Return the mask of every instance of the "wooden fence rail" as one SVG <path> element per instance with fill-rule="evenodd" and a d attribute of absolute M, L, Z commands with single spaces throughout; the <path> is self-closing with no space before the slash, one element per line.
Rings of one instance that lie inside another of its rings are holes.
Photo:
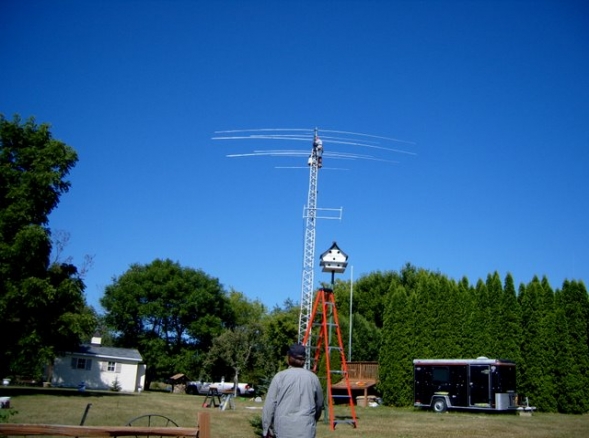
<path fill-rule="evenodd" d="M 0 424 L 0 436 L 53 436 L 76 437 L 100 437 L 145 436 L 176 437 L 210 438 L 210 418 L 209 413 L 198 413 L 198 428 L 170 427 L 146 427 L 124 426 L 80 426 L 64 425 L 42 424 Z"/>

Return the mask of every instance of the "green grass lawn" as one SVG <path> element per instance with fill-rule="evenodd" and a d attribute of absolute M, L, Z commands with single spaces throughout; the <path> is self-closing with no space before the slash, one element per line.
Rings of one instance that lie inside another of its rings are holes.
<path fill-rule="evenodd" d="M 110 392 L 90 392 L 80 393 L 74 390 L 19 388 L 0 388 L 0 396 L 11 396 L 11 406 L 17 413 L 9 418 L 10 423 L 41 423 L 71 425 L 79 425 L 87 405 L 91 404 L 85 423 L 88 426 L 111 426 L 124 425 L 133 418 L 147 414 L 157 414 L 172 418 L 180 427 L 193 427 L 197 425 L 198 412 L 209 412 L 211 417 L 211 434 L 213 438 L 255 438 L 254 430 L 249 421 L 261 414 L 262 404 L 250 399 L 238 398 L 235 402 L 235 409 L 222 411 L 218 408 L 203 408 L 204 396 L 194 396 L 156 392 L 146 392 L 139 394 L 126 394 Z M 383 407 L 360 407 L 356 408 L 358 428 L 343 424 L 338 425 L 335 431 L 331 431 L 328 424 L 321 420 L 318 426 L 318 438 L 337 437 L 406 438 L 459 437 L 506 437 L 523 438 L 564 437 L 589 437 L 589 414 L 581 416 L 534 413 L 530 418 L 513 414 L 451 413 L 439 414 L 420 410 Z M 336 415 L 349 415 L 349 408 L 336 407 Z"/>

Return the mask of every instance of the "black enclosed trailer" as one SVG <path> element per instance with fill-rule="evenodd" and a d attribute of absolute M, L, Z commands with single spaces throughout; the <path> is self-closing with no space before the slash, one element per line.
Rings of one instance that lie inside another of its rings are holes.
<path fill-rule="evenodd" d="M 475 359 L 414 359 L 414 407 L 431 408 L 437 412 L 443 412 L 449 409 L 463 409 L 501 411 L 514 411 L 522 408 L 518 407 L 518 400 L 516 384 L 516 365 L 513 361 L 487 358 L 482 357 Z"/>

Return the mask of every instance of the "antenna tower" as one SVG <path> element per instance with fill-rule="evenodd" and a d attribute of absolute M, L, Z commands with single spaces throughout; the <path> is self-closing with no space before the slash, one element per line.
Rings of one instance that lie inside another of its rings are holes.
<path fill-rule="evenodd" d="M 317 129 L 315 129 L 313 139 L 313 144 L 310 157 L 308 161 L 309 169 L 309 184 L 307 201 L 307 205 L 304 210 L 305 225 L 304 242 L 304 254 L 302 278 L 301 305 L 299 320 L 298 342 L 302 343 L 308 328 L 312 312 L 313 298 L 315 245 L 317 210 L 317 193 L 318 171 L 322 165 L 323 145 L 321 140 L 318 136 Z M 306 339 L 306 368 L 310 369 L 310 348 L 309 341 Z"/>
<path fill-rule="evenodd" d="M 335 159 L 346 160 L 370 160 L 396 163 L 373 155 L 341 152 L 330 152 L 324 153 L 323 142 L 319 137 L 317 127 L 313 131 L 311 153 L 308 158 L 309 174 L 309 182 L 307 204 L 304 208 L 303 216 L 305 220 L 304 251 L 301 296 L 301 303 L 298 332 L 298 341 L 305 345 L 307 351 L 305 367 L 309 370 L 311 365 L 310 340 L 304 337 L 312 323 L 315 252 L 316 223 L 317 219 L 341 219 L 342 208 L 317 208 L 318 178 L 318 172 L 322 165 L 323 156 Z M 213 137 L 214 140 L 268 140 L 309 141 L 311 137 L 309 129 L 247 129 L 240 130 L 216 131 L 217 136 Z M 383 140 L 391 142 L 413 143 L 397 139 L 344 131 L 326 130 L 327 136 L 323 138 L 334 144 L 358 146 L 379 150 L 414 155 L 416 153 L 380 146 L 378 140 Z M 230 157 L 267 156 L 288 156 L 299 157 L 307 155 L 307 151 L 297 150 L 256 150 L 249 153 L 242 153 L 226 155 Z M 318 215 L 318 211 L 331 211 L 331 215 L 323 216 Z M 343 134 L 342 138 L 330 134 Z"/>

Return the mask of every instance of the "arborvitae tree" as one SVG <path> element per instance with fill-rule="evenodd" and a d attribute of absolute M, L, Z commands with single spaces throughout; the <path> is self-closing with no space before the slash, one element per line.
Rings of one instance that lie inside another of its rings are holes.
<path fill-rule="evenodd" d="M 461 353 L 460 348 L 461 334 L 457 327 L 457 321 L 460 321 L 463 311 L 463 303 L 460 299 L 457 284 L 442 274 L 431 274 L 438 277 L 438 287 L 437 300 L 439 304 L 437 322 L 438 326 L 443 333 L 440 333 L 436 347 L 438 357 L 447 358 L 453 358 L 460 357 Z"/>
<path fill-rule="evenodd" d="M 377 326 L 373 320 L 370 320 L 357 309 L 352 306 L 352 360 L 357 361 L 378 361 L 378 356 L 380 348 L 381 328 Z M 355 295 L 354 289 L 356 285 L 351 285 L 349 281 L 336 280 L 333 290 L 335 297 L 341 332 L 345 342 L 344 349 L 346 353 L 346 357 L 350 357 L 349 345 L 350 323 L 350 297 Z"/>
<path fill-rule="evenodd" d="M 456 328 L 456 321 L 460 315 L 461 303 L 457 302 L 457 287 L 454 283 L 441 274 L 424 271 L 420 271 L 418 283 L 420 310 L 421 310 L 420 325 L 424 328 L 421 332 L 421 345 L 426 346 L 427 358 L 441 358 L 454 357 L 460 353 L 458 349 L 460 339 L 460 335 Z"/>
<path fill-rule="evenodd" d="M 472 329 L 476 315 L 475 291 L 466 277 L 463 277 L 457 285 L 457 299 L 460 303 L 460 314 L 457 323 L 457 330 L 459 337 L 457 344 L 458 349 L 457 358 L 469 358 L 476 357 L 480 351 L 477 346 L 473 344 L 473 340 Z"/>
<path fill-rule="evenodd" d="M 456 284 L 444 276 L 406 265 L 399 275 L 389 275 L 395 288 L 390 291 L 386 301 L 380 353 L 380 387 L 385 403 L 403 406 L 411 404 L 413 358 L 473 358 L 481 355 L 514 360 L 518 366 L 518 392 L 540 410 L 573 413 L 588 412 L 589 386 L 589 300 L 584 284 L 566 281 L 555 305 L 555 295 L 547 279 L 540 280 L 536 277 L 527 285 L 521 284 L 517 295 L 512 275 L 507 273 L 503 287 L 497 272 L 488 276 L 486 282 L 479 280 L 474 288 L 465 277 Z M 377 277 L 370 277 L 373 284 L 383 284 Z"/>
<path fill-rule="evenodd" d="M 496 271 L 492 274 L 488 275 L 486 280 L 487 296 L 487 307 L 486 311 L 487 317 L 487 339 L 489 343 L 488 347 L 485 351 L 485 356 L 494 358 L 499 357 L 500 346 L 503 341 L 498 335 L 502 323 L 501 319 L 502 315 L 501 302 L 504 293 L 500 275 Z"/>
<path fill-rule="evenodd" d="M 471 344 L 468 349 L 469 353 L 474 357 L 485 356 L 492 357 L 492 343 L 490 333 L 490 323 L 491 319 L 490 314 L 490 306 L 489 295 L 487 285 L 479 279 L 473 292 L 473 300 L 474 306 L 469 321 L 467 322 L 468 332 L 470 335 Z"/>
<path fill-rule="evenodd" d="M 384 316 L 384 325 L 382 331 L 382 344 L 379 362 L 379 381 L 378 388 L 385 404 L 399 406 L 407 406 L 412 403 L 413 393 L 412 379 L 413 361 L 415 357 L 415 347 L 412 341 L 415 337 L 416 316 L 414 299 L 410 299 L 409 295 L 416 297 L 415 293 L 408 293 L 403 286 L 398 286 L 387 298 Z"/>
<path fill-rule="evenodd" d="M 512 274 L 507 274 L 505 280 L 502 296 L 500 301 L 499 316 L 499 324 L 496 328 L 496 336 L 501 341 L 497 343 L 496 357 L 500 358 L 514 360 L 518 365 L 521 361 L 521 354 L 520 350 L 521 340 L 521 312 L 520 305 L 518 301 L 513 279 Z"/>
<path fill-rule="evenodd" d="M 414 296 L 416 308 L 420 315 L 413 315 L 418 318 L 415 325 L 416 330 L 413 334 L 415 347 L 414 352 L 415 358 L 438 358 L 435 345 L 437 344 L 437 329 L 436 322 L 437 314 L 435 310 L 436 303 L 432 303 L 432 291 L 437 289 L 437 279 L 431 277 L 429 273 L 424 270 L 419 270 L 416 275 L 413 287 L 409 290 Z"/>
<path fill-rule="evenodd" d="M 555 330 L 554 325 L 554 294 L 545 278 L 541 283 L 535 276 L 531 283 L 520 289 L 519 299 L 522 311 L 522 344 L 521 348 L 522 360 L 520 367 L 520 374 L 519 393 L 528 397 L 539 410 L 550 412 L 555 412 L 557 407 L 556 398 L 556 389 L 554 379 Z"/>
<path fill-rule="evenodd" d="M 558 389 L 557 400 L 558 412 L 569 413 L 581 414 L 589 411 L 589 350 L 587 334 L 589 318 L 589 302 L 586 289 L 582 283 L 564 281 L 563 290 L 556 293 L 556 315 L 557 339 L 555 369 L 555 382 Z"/>
<path fill-rule="evenodd" d="M 353 301 L 353 308 L 355 313 L 362 314 L 366 319 L 375 323 L 378 328 L 382 328 L 383 322 L 383 314 L 388 293 L 398 284 L 399 280 L 398 274 L 392 271 L 382 272 L 378 271 L 362 277 L 354 284 Z M 345 303 L 347 301 L 341 300 Z"/>
<path fill-rule="evenodd" d="M 347 358 L 351 357 L 351 361 L 378 361 L 381 341 L 381 333 L 382 329 L 377 328 L 373 322 L 367 320 L 362 314 L 353 314 L 352 327 L 352 347 L 350 351 L 349 344 L 350 322 L 348 317 L 344 315 L 339 315 L 339 320 L 341 333 L 344 340 L 344 348 Z"/>

